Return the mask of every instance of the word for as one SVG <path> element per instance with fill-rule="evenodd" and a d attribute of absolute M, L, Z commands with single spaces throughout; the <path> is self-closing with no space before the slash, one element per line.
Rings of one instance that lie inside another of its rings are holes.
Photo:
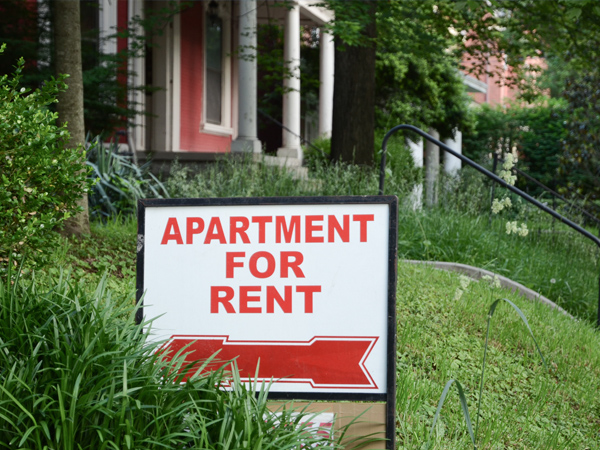
<path fill-rule="evenodd" d="M 188 217 L 184 219 L 173 217 L 168 218 L 160 245 L 166 245 L 172 243 L 179 245 L 190 245 L 197 243 L 209 244 L 216 242 L 220 244 L 253 243 L 266 243 L 268 235 L 271 242 L 274 234 L 274 243 L 332 243 L 337 241 L 349 242 L 358 238 L 360 242 L 367 242 L 368 234 L 368 223 L 374 221 L 374 214 L 346 214 L 339 217 L 335 215 L 277 216 L 231 216 L 228 221 L 217 216 L 205 219 L 201 217 Z M 228 228 L 228 232 L 225 231 L 223 221 Z"/>
<path fill-rule="evenodd" d="M 277 267 L 275 257 L 271 253 L 264 251 L 254 253 L 249 259 L 248 266 L 250 274 L 256 278 L 262 279 L 272 277 Z M 294 274 L 296 278 L 306 278 L 300 266 L 304 260 L 302 253 L 295 251 L 281 251 L 279 261 L 279 270 L 278 274 L 280 278 L 288 278 L 291 270 Z M 234 278 L 234 268 L 244 268 L 246 262 L 241 258 L 245 258 L 246 252 L 226 252 L 226 278 Z M 260 271 L 262 265 L 265 269 Z"/>

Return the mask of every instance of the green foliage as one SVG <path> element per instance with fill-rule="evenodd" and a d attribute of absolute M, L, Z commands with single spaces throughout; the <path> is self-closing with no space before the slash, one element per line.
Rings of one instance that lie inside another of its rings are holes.
<path fill-rule="evenodd" d="M 370 45 L 372 41 L 365 37 L 364 32 L 365 28 L 373 21 L 371 6 L 369 1 L 361 0 L 325 0 L 324 4 L 330 9 L 334 11 L 335 20 L 329 23 L 328 27 L 333 33 L 339 41 L 350 47 Z"/>
<path fill-rule="evenodd" d="M 434 12 L 434 7 L 439 2 L 423 1 L 392 2 L 379 9 L 377 20 L 378 31 L 376 73 L 376 118 L 378 127 L 388 129 L 398 124 L 407 123 L 425 129 L 432 127 L 438 130 L 442 138 L 452 137 L 454 129 L 459 128 L 464 131 L 469 131 L 472 123 L 469 105 L 470 101 L 466 93 L 458 68 L 461 54 L 457 52 L 448 52 L 454 41 L 454 36 L 439 27 L 439 18 Z"/>
<path fill-rule="evenodd" d="M 53 279 L 60 277 L 61 267 L 68 267 L 73 277 L 79 280 L 85 280 L 86 284 L 96 286 L 103 276 L 107 276 L 106 284 L 110 290 L 118 295 L 124 295 L 128 289 L 133 289 L 136 272 L 136 244 L 137 222 L 135 216 L 131 215 L 103 221 L 95 221 L 90 224 L 91 234 L 69 239 L 62 236 L 56 248 L 49 257 L 53 262 L 53 266 L 36 271 L 38 280 L 46 275 Z"/>
<path fill-rule="evenodd" d="M 463 151 L 466 156 L 478 162 L 489 163 L 491 156 L 495 153 L 502 154 L 516 151 L 519 158 L 519 163 L 518 167 L 542 183 L 554 189 L 567 178 L 567 173 L 562 179 L 558 177 L 559 159 L 563 150 L 563 141 L 566 135 L 565 122 L 568 117 L 564 102 L 559 100 L 547 99 L 545 101 L 531 106 L 523 106 L 513 105 L 509 108 L 482 106 L 476 110 L 476 124 L 474 133 L 465 134 L 463 138 Z"/>
<path fill-rule="evenodd" d="M 312 145 L 303 147 L 303 155 L 304 157 L 303 164 L 311 170 L 315 169 L 319 166 L 327 165 L 330 161 L 331 149 L 331 138 L 318 138 L 312 142 Z"/>
<path fill-rule="evenodd" d="M 515 208 L 519 213 L 518 220 L 526 223 L 530 231 L 527 237 L 516 240 L 506 234 L 506 216 L 501 219 L 490 217 L 489 189 L 482 184 L 475 184 L 471 190 L 465 185 L 457 187 L 456 191 L 468 196 L 479 194 L 482 208 L 487 214 L 473 210 L 471 214 L 457 209 L 469 199 L 455 194 L 445 194 L 439 201 L 445 207 L 426 212 L 404 209 L 399 212 L 399 241 L 398 252 L 399 258 L 422 260 L 449 261 L 481 267 L 512 279 L 551 299 L 575 316 L 590 322 L 596 320 L 598 304 L 598 254 L 596 246 L 564 225 L 548 221 L 548 217 L 539 217 L 535 212 L 522 208 Z"/>
<path fill-rule="evenodd" d="M 115 142 L 105 145 L 100 136 L 97 136 L 85 144 L 89 148 L 87 164 L 91 167 L 91 178 L 94 182 L 93 187 L 89 194 L 89 209 L 91 217 L 103 219 L 110 217 L 122 216 L 135 213 L 138 200 L 142 198 L 168 198 L 169 196 L 163 185 L 150 171 L 150 161 L 140 167 L 133 162 L 129 156 L 118 153 L 119 145 Z"/>
<path fill-rule="evenodd" d="M 415 167 L 413 158 L 404 140 L 404 136 L 398 135 L 389 139 L 387 144 L 386 167 L 386 178 L 394 185 L 386 191 L 398 195 L 402 195 L 406 192 L 411 189 L 413 185 L 421 180 L 422 176 L 421 170 Z M 335 170 L 330 165 L 331 140 L 329 139 L 321 138 L 314 141 L 312 146 L 308 146 L 304 148 L 304 156 L 305 166 L 309 168 L 314 177 L 322 177 L 326 179 L 330 176 L 327 172 Z M 373 173 L 378 172 L 381 158 L 382 144 L 385 132 L 381 130 L 376 130 L 375 137 L 375 148 L 377 148 L 375 169 Z"/>
<path fill-rule="evenodd" d="M 77 200 L 83 196 L 88 189 L 82 148 L 70 149 L 65 148 L 69 136 L 65 126 L 56 126 L 57 114 L 49 111 L 49 106 L 56 102 L 57 93 L 65 87 L 61 79 L 50 79 L 40 88 L 34 91 L 20 86 L 20 78 L 26 62 L 20 59 L 12 76 L 4 75 L 0 79 L 0 177 L 0 260 L 6 262 L 10 253 L 21 254 L 29 251 L 33 262 L 42 259 L 41 251 L 53 245 L 55 235 L 50 232 L 78 211 Z"/>
<path fill-rule="evenodd" d="M 171 167 L 171 175 L 164 185 L 172 198 L 218 197 L 277 196 L 292 196 L 377 195 L 379 174 L 377 169 L 345 164 L 335 164 L 316 158 L 307 178 L 302 177 L 284 168 L 270 166 L 264 162 L 257 164 L 252 156 L 240 158 L 234 156 L 225 158 L 195 173 L 189 168 L 183 167 L 176 163 Z M 412 165 L 410 169 L 389 174 L 385 192 L 401 196 L 408 190 L 412 188 Z"/>
<path fill-rule="evenodd" d="M 589 196 L 595 200 L 600 199 L 600 92 L 597 87 L 600 82 L 600 72 L 596 70 L 585 74 L 569 78 L 564 95 L 568 102 L 565 143 L 564 152 L 560 160 L 560 174 L 568 180 L 567 188 L 576 190 L 579 194 Z"/>
<path fill-rule="evenodd" d="M 114 297 L 103 280 L 91 295 L 66 276 L 61 275 L 49 290 L 39 291 L 35 282 L 27 282 L 10 272 L 0 282 L 0 434 L 0 448 L 125 449 L 204 448 L 290 449 L 325 442 L 323 438 L 305 434 L 298 422 L 303 414 L 293 418 L 290 412 L 282 411 L 278 417 L 267 410 L 267 387 L 263 386 L 260 395 L 240 384 L 236 369 L 230 375 L 222 369 L 209 373 L 199 374 L 199 369 L 184 362 L 184 352 L 167 359 L 159 349 L 163 343 L 151 341 L 149 333 L 141 332 L 152 323 L 136 324 L 132 297 Z M 232 381 L 233 389 L 227 392 L 218 388 L 228 380 Z M 190 378 L 182 385 L 181 380 L 187 374 Z"/>
<path fill-rule="evenodd" d="M 597 2 L 592 0 L 562 0 L 551 2 L 539 2 L 527 0 L 512 1 L 506 0 L 495 0 L 490 3 L 490 8 L 501 8 L 509 13 L 496 17 L 498 24 L 505 27 L 513 32 L 505 33 L 505 39 L 501 44 L 507 50 L 516 50 L 509 53 L 508 65 L 519 67 L 527 62 L 523 59 L 519 60 L 516 56 L 522 57 L 524 53 L 535 54 L 539 56 L 553 55 L 561 58 L 576 70 L 588 70 L 595 66 L 594 61 L 598 54 L 598 45 L 600 41 L 600 8 Z M 518 48 L 523 51 L 517 53 Z"/>
<path fill-rule="evenodd" d="M 398 133 L 387 140 L 386 167 L 386 183 L 390 180 L 396 187 L 390 187 L 389 192 L 394 192 L 398 195 L 410 191 L 415 184 L 422 182 L 422 169 L 415 167 L 414 160 L 402 133 Z M 376 154 L 376 167 L 380 167 L 383 140 L 386 132 L 380 130 L 376 130 L 375 137 L 377 153 Z M 401 187 L 400 191 L 393 190 Z"/>

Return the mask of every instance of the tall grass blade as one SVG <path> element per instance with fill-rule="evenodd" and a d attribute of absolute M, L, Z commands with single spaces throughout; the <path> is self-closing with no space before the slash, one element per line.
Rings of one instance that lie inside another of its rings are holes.
<path fill-rule="evenodd" d="M 429 437 L 425 449 L 429 449 L 431 445 L 431 439 L 441 412 L 443 406 L 450 389 L 453 384 L 455 384 L 457 389 L 461 406 L 467 427 L 474 449 L 477 449 L 475 437 L 472 426 L 465 394 L 461 384 L 456 380 L 451 379 L 447 382 L 441 395 L 431 428 L 429 433 Z"/>
<path fill-rule="evenodd" d="M 539 354 L 545 368 L 547 371 L 547 365 L 542 353 L 534 336 L 527 319 L 521 310 L 511 301 L 505 298 L 495 300 L 490 307 L 487 318 L 487 326 L 485 343 L 484 348 L 484 352 L 480 382 L 479 394 L 477 410 L 477 415 L 475 431 L 475 436 L 477 436 L 479 423 L 481 402 L 483 389 L 487 352 L 491 319 L 498 305 L 502 302 L 508 303 L 517 313 L 527 328 L 532 339 Z"/>

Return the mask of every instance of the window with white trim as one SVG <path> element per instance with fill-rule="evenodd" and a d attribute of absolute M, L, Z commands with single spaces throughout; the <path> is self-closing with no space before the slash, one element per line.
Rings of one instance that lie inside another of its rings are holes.
<path fill-rule="evenodd" d="M 231 104 L 231 64 L 229 51 L 230 41 L 230 20 L 227 13 L 227 6 L 215 2 L 210 2 L 205 13 L 204 40 L 204 105 L 202 131 L 222 135 L 233 135 L 230 118 Z"/>

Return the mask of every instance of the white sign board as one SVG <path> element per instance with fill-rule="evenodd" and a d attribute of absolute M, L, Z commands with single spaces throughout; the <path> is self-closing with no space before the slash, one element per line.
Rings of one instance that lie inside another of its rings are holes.
<path fill-rule="evenodd" d="M 396 197 L 346 197 L 310 199 L 221 199 L 147 200 L 140 203 L 140 234 L 138 238 L 138 291 L 143 293 L 143 316 L 154 319 L 151 330 L 152 339 L 168 341 L 173 352 L 186 346 L 190 359 L 205 359 L 217 351 L 221 360 L 236 359 L 243 379 L 274 380 L 269 392 L 370 394 L 369 399 L 388 393 L 390 380 L 389 359 L 395 332 L 395 319 L 391 320 L 395 304 L 395 251 Z"/>

